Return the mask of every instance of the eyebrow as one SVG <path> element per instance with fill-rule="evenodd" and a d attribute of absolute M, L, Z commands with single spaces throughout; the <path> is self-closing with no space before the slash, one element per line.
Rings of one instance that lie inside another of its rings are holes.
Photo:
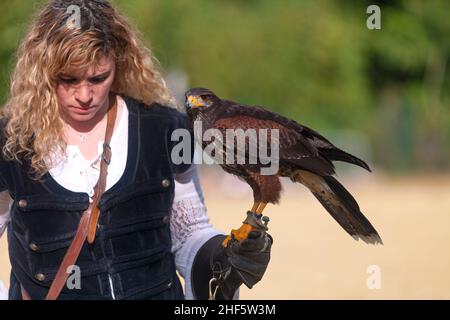
<path fill-rule="evenodd" d="M 108 70 L 99 74 L 89 77 L 88 80 L 90 80 L 100 78 L 107 77 L 111 74 L 112 70 Z M 66 78 L 73 78 L 78 79 L 78 77 L 77 76 L 73 76 L 69 74 L 61 74 L 60 78 L 61 77 Z"/>
<path fill-rule="evenodd" d="M 112 70 L 108 70 L 104 72 L 93 76 L 88 78 L 88 79 L 92 79 L 101 78 L 109 76 Z"/>

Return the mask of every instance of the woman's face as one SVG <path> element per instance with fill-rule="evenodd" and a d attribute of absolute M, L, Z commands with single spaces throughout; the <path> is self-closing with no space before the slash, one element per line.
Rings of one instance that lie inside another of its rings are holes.
<path fill-rule="evenodd" d="M 84 74 L 80 74 L 74 73 L 61 75 L 58 80 L 56 91 L 62 117 L 65 121 L 73 125 L 95 125 L 95 123 L 102 119 L 107 109 L 108 97 L 115 75 L 115 62 L 110 58 L 103 58 L 98 61 L 97 66 L 91 68 Z"/>

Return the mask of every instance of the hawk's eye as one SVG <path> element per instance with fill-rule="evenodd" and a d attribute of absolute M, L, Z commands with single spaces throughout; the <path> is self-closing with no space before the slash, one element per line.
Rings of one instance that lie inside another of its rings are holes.
<path fill-rule="evenodd" d="M 210 106 L 212 104 L 212 100 L 210 95 L 200 95 L 200 97 L 203 101 L 205 105 L 206 106 Z"/>

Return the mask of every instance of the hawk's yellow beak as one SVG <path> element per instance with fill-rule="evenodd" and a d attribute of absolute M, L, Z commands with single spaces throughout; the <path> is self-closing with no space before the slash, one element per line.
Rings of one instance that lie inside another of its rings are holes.
<path fill-rule="evenodd" d="M 203 100 L 194 96 L 188 96 L 188 103 L 191 108 L 196 108 L 203 107 L 204 105 Z"/>

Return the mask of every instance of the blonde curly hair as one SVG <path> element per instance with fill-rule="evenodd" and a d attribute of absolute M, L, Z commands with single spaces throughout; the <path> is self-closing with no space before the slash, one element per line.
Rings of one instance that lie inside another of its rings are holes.
<path fill-rule="evenodd" d="M 47 163 L 50 167 L 53 153 L 63 154 L 66 144 L 63 138 L 63 123 L 58 110 L 59 106 L 56 95 L 56 85 L 60 75 L 76 70 L 80 72 L 94 66 L 101 57 L 112 57 L 116 63 L 116 75 L 110 90 L 118 94 L 130 96 L 149 105 L 154 102 L 174 106 L 174 99 L 167 88 L 151 50 L 144 46 L 136 29 L 106 0 L 51 0 L 42 8 L 32 23 L 18 50 L 17 61 L 11 80 L 10 96 L 3 109 L 3 113 L 7 121 L 5 128 L 5 143 L 3 147 L 3 155 L 6 160 L 17 160 L 20 164 L 25 157 L 30 159 L 32 178 L 39 179 L 48 172 Z M 72 20 L 74 7 L 79 9 L 79 20 Z"/>

